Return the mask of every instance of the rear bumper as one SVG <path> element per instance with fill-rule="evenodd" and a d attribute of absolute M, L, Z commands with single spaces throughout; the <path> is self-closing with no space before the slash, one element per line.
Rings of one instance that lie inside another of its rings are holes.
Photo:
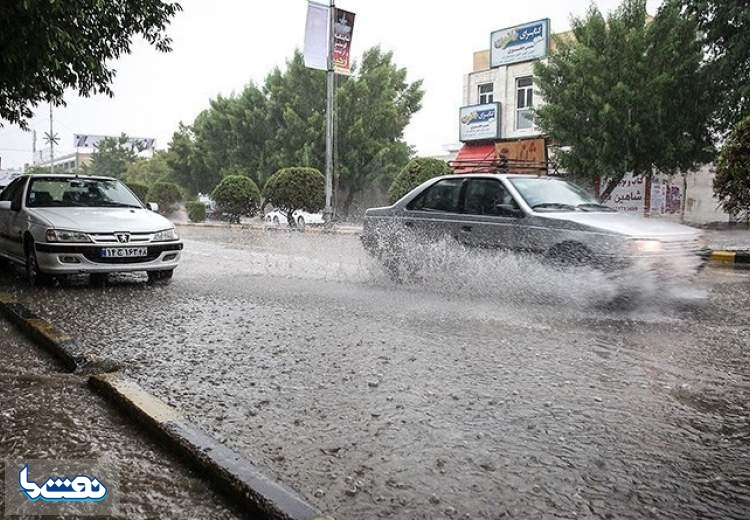
<path fill-rule="evenodd" d="M 118 247 L 113 245 L 93 244 L 57 244 L 39 243 L 35 244 L 38 264 L 41 271 L 50 274 L 103 273 L 171 270 L 177 267 L 181 258 L 183 245 L 181 241 L 156 244 L 132 245 L 130 247 L 146 247 L 148 253 L 146 257 L 129 258 L 102 258 L 100 252 L 103 247 Z"/>

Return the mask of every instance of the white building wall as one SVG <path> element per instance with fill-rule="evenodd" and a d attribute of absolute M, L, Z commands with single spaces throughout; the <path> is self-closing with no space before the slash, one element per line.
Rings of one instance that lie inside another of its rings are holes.
<path fill-rule="evenodd" d="M 728 214 L 723 211 L 719 206 L 719 201 L 713 194 L 713 181 L 715 177 L 715 168 L 713 164 L 709 164 L 704 166 L 695 172 L 688 173 L 686 177 L 686 182 L 685 221 L 692 223 L 705 224 L 719 222 L 728 222 L 731 220 Z"/>
<path fill-rule="evenodd" d="M 518 63 L 496 68 L 473 72 L 466 75 L 464 86 L 463 105 L 473 105 L 479 103 L 479 95 L 478 88 L 480 84 L 493 83 L 494 87 L 494 101 L 501 104 L 502 123 L 501 128 L 501 138 L 508 139 L 529 138 L 541 135 L 540 131 L 535 128 L 516 130 L 516 80 L 522 77 L 533 76 L 534 61 L 530 62 Z M 534 107 L 538 107 L 542 101 L 538 90 L 534 89 Z"/>

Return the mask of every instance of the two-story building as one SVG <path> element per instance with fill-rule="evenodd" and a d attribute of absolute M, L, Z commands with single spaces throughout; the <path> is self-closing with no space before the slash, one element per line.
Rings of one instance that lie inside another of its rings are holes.
<path fill-rule="evenodd" d="M 552 46 L 549 19 L 544 19 L 492 32 L 490 36 L 490 48 L 474 52 L 472 71 L 465 75 L 463 85 L 463 104 L 459 112 L 459 139 L 463 144 L 456 157 L 457 161 L 472 161 L 505 157 L 513 164 L 524 165 L 532 170 L 546 170 L 549 142 L 534 122 L 533 109 L 543 102 L 534 86 L 534 64 L 548 56 Z"/>

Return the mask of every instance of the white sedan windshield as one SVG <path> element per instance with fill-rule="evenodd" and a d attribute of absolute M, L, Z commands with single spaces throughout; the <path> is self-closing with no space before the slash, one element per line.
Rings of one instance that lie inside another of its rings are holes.
<path fill-rule="evenodd" d="M 27 196 L 27 207 L 123 207 L 142 208 L 141 202 L 120 181 L 103 179 L 63 178 L 40 177 L 32 179 Z"/>

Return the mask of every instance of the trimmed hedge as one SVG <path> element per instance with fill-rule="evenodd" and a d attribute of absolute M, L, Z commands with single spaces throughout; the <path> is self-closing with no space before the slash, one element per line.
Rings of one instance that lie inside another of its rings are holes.
<path fill-rule="evenodd" d="M 294 211 L 299 210 L 315 213 L 323 209 L 325 202 L 325 178 L 318 169 L 307 167 L 287 167 L 279 170 L 268 179 L 264 187 L 263 194 L 265 201 L 285 213 L 290 226 L 295 227 L 296 224 L 291 217 Z"/>
<path fill-rule="evenodd" d="M 205 221 L 206 217 L 206 207 L 203 203 L 195 201 L 190 201 L 185 204 L 188 217 L 191 222 L 201 222 Z"/>
<path fill-rule="evenodd" d="M 221 182 L 216 186 L 212 193 L 211 198 L 215 201 L 216 207 L 219 213 L 228 215 L 231 222 L 239 222 L 240 216 L 253 216 L 258 212 L 260 204 L 260 190 L 254 181 L 248 177 L 241 175 L 230 175 L 223 178 Z"/>
<path fill-rule="evenodd" d="M 438 159 L 428 158 L 414 158 L 407 164 L 396 177 L 390 187 L 388 193 L 390 202 L 394 203 L 415 188 L 430 179 L 437 176 L 448 175 L 453 172 L 447 162 Z"/>

